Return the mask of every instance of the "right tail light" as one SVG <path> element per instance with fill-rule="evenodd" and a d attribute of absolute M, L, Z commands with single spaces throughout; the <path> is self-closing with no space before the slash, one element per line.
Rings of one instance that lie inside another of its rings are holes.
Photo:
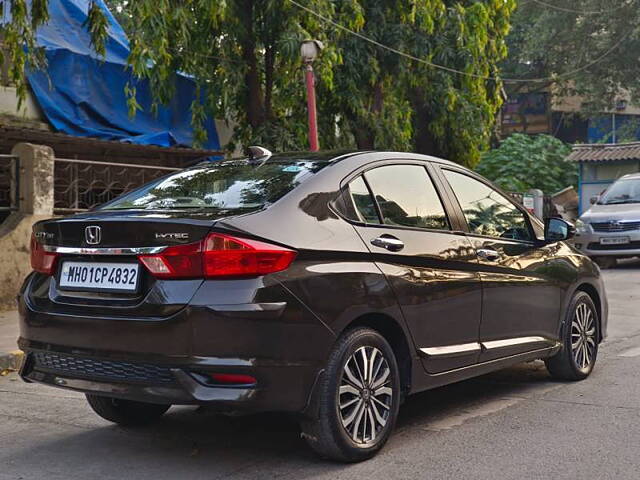
<path fill-rule="evenodd" d="M 246 277 L 259 276 L 286 270 L 297 255 L 296 251 L 267 243 L 213 232 L 200 242 L 169 247 L 159 254 L 147 255 L 140 255 L 139 259 L 151 274 L 159 278 L 211 278 Z"/>

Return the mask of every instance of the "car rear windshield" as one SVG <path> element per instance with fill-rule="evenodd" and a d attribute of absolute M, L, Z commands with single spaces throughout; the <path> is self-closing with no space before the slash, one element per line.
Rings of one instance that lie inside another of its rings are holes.
<path fill-rule="evenodd" d="M 598 203 L 608 205 L 617 204 L 640 203 L 640 179 L 634 178 L 636 179 L 621 179 L 616 182 L 603 194 Z"/>
<path fill-rule="evenodd" d="M 137 209 L 162 210 L 194 208 L 207 208 L 227 210 L 236 209 L 258 209 L 275 202 L 329 163 L 325 162 L 299 161 L 284 162 L 251 163 L 245 161 L 200 165 L 184 170 L 159 179 L 129 193 L 123 195 L 115 200 L 104 205 L 99 209 L 106 210 Z"/>

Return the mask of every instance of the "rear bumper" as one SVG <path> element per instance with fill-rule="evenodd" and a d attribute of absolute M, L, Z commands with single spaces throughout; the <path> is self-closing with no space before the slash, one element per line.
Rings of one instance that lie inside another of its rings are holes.
<path fill-rule="evenodd" d="M 304 412 L 318 372 L 317 366 L 311 362 L 294 365 L 253 359 L 238 359 L 207 357 L 176 357 L 156 358 L 152 364 L 147 359 L 128 356 L 115 357 L 107 352 L 79 352 L 75 349 L 37 343 L 20 338 L 19 347 L 27 353 L 20 374 L 25 381 L 39 383 L 80 392 L 152 403 L 180 405 L 209 405 L 218 410 L 247 412 L 270 411 Z M 219 386 L 205 385 L 199 376 L 214 373 L 239 373 L 253 376 L 258 381 L 254 386 Z M 131 374 L 132 370 L 139 374 Z"/>
<path fill-rule="evenodd" d="M 24 380 L 82 392 L 160 404 L 206 404 L 222 410 L 255 412 L 260 411 L 304 412 L 317 377 L 322 368 L 335 336 L 295 298 L 278 284 L 265 285 L 262 280 L 239 280 L 223 282 L 205 281 L 189 304 L 169 317 L 105 316 L 104 311 L 94 306 L 71 313 L 62 312 L 65 306 L 57 303 L 46 309 L 36 307 L 30 300 L 29 281 L 19 297 L 20 323 L 19 347 L 27 354 L 21 374 Z M 206 385 L 198 375 L 209 373 L 250 375 L 257 380 L 253 387 Z M 124 370 L 153 372 L 149 377 L 114 375 L 114 368 L 118 373 Z M 61 357 L 50 364 L 36 361 L 39 353 Z M 248 282 L 259 284 L 261 288 L 247 289 Z M 252 304 L 258 296 L 263 301 Z"/>

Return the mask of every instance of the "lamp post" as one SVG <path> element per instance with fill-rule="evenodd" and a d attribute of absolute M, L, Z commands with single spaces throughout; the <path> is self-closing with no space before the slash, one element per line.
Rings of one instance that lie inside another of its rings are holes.
<path fill-rule="evenodd" d="M 307 40 L 302 42 L 301 47 L 301 54 L 305 71 L 305 81 L 307 94 L 308 116 L 309 142 L 310 150 L 315 152 L 319 150 L 316 106 L 314 73 L 312 63 L 317 57 L 323 46 L 322 42 L 315 40 Z"/>

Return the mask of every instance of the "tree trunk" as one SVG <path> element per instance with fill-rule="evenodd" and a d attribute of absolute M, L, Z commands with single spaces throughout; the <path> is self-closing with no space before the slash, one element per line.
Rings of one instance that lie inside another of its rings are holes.
<path fill-rule="evenodd" d="M 275 57 L 274 49 L 273 45 L 268 45 L 265 50 L 265 95 L 264 93 L 265 103 L 264 110 L 267 121 L 273 120 L 272 95 L 273 91 L 274 79 Z"/>
<path fill-rule="evenodd" d="M 353 133 L 358 149 L 365 150 L 371 150 L 375 148 L 376 139 L 375 136 L 375 129 L 373 129 L 371 125 L 367 125 L 355 113 L 349 117 L 353 126 Z M 382 112 L 384 104 L 384 91 L 382 82 L 378 82 L 374 86 L 371 92 L 371 103 L 368 111 L 373 114 L 374 119 Z"/>
<path fill-rule="evenodd" d="M 424 104 L 422 92 L 416 90 L 412 92 L 411 101 L 414 113 L 413 120 L 413 140 L 415 152 L 427 155 L 441 156 L 442 152 L 438 146 L 434 136 L 429 130 L 430 114 L 428 107 Z"/>
<path fill-rule="evenodd" d="M 246 92 L 246 114 L 249 125 L 254 129 L 259 127 L 265 122 L 265 113 L 263 99 L 262 87 L 260 81 L 260 75 L 256 53 L 256 44 L 254 28 L 254 0 L 247 0 L 244 2 L 244 10 L 245 14 L 244 18 L 245 37 L 241 43 L 242 57 L 247 69 L 245 76 Z"/>
<path fill-rule="evenodd" d="M 357 147 L 360 150 L 370 150 L 374 149 L 375 141 L 374 136 L 370 128 L 366 126 L 360 125 L 354 125 L 353 132 Z"/>

